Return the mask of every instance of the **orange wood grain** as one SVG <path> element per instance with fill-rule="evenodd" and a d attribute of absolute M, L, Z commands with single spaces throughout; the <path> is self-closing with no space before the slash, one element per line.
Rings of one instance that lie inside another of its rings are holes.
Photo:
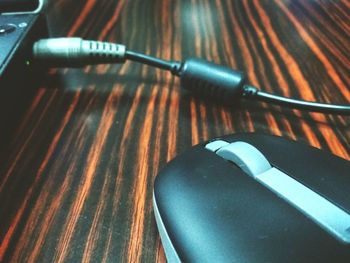
<path fill-rule="evenodd" d="M 26 110 L 5 146 L 5 157 L 0 164 L 0 262 L 166 262 L 153 215 L 152 198 L 154 178 L 167 162 L 193 145 L 221 135 L 237 132 L 256 132 L 278 135 L 307 143 L 350 160 L 350 132 L 348 116 L 333 116 L 287 109 L 262 103 L 245 102 L 229 107 L 193 97 L 181 88 L 179 80 L 165 72 L 132 62 L 121 65 L 109 65 L 91 66 L 80 69 L 57 69 L 42 74 L 43 83 L 38 87 Z M 259 1 L 255 0 L 239 1 L 208 0 L 176 1 L 151 0 L 147 1 L 87 1 L 57 0 L 49 3 L 47 16 L 51 34 L 55 36 L 75 36 L 123 43 L 130 49 L 166 59 L 179 61 L 191 57 L 201 57 L 245 72 L 250 83 L 266 91 L 280 95 L 341 104 L 350 103 L 350 30 L 349 1 Z"/>

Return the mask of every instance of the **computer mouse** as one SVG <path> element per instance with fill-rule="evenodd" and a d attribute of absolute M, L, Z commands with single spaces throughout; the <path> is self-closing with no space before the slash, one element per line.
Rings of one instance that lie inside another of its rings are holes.
<path fill-rule="evenodd" d="M 350 262 L 350 162 L 319 149 L 297 142 L 274 136 L 251 133 L 226 136 L 195 146 L 168 163 L 157 176 L 154 183 L 153 202 L 157 225 L 168 262 L 272 262 Z"/>

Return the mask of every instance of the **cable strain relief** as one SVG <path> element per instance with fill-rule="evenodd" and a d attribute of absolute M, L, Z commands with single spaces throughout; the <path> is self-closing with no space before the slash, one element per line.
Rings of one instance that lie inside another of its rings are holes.
<path fill-rule="evenodd" d="M 98 64 L 117 63 L 121 63 L 125 62 L 126 58 L 126 47 L 123 45 L 113 43 L 97 41 L 82 40 L 81 47 L 81 51 L 82 55 L 88 64 Z"/>
<path fill-rule="evenodd" d="M 245 98 L 251 99 L 252 98 L 256 97 L 257 94 L 259 90 L 255 87 L 250 85 L 244 85 L 243 88 L 242 97 Z"/>

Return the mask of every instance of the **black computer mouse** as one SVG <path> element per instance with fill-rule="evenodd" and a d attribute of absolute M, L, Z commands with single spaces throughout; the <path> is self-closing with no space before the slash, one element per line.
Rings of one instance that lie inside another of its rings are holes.
<path fill-rule="evenodd" d="M 153 200 L 157 224 L 168 262 L 269 262 L 308 262 L 350 262 L 350 162 L 326 152 L 304 144 L 279 137 L 252 133 L 225 136 L 193 147 L 173 160 L 160 172 L 155 181 Z"/>

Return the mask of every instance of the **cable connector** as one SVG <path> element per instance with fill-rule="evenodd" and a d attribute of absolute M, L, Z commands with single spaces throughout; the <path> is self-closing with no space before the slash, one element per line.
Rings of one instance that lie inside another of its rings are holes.
<path fill-rule="evenodd" d="M 86 65 L 97 64 L 122 63 L 126 61 L 126 47 L 123 45 L 105 42 L 84 40 L 80 38 L 53 38 L 49 39 L 43 39 L 36 42 L 33 47 L 33 54 L 34 58 L 47 64 L 57 67 L 63 67 L 67 66 L 82 67 Z"/>

